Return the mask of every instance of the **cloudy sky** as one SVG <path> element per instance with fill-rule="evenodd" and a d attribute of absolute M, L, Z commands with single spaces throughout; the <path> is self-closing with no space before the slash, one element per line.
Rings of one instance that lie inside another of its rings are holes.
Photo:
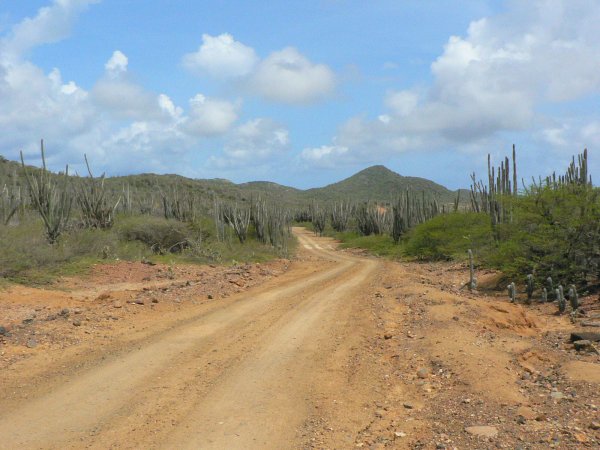
<path fill-rule="evenodd" d="M 38 164 L 38 140 L 44 137 L 51 168 L 58 169 L 67 163 L 79 170 L 86 152 L 94 168 L 110 175 L 147 172 L 177 173 L 196 178 L 228 178 L 236 182 L 263 179 L 303 188 L 331 183 L 373 164 L 383 164 L 404 175 L 427 177 L 452 188 L 467 187 L 472 170 L 483 176 L 487 152 L 498 160 L 516 143 L 521 177 L 543 174 L 565 167 L 571 155 L 589 147 L 592 175 L 600 178 L 600 3 L 596 0 L 385 0 L 189 1 L 171 0 L 0 0 L 0 154 L 15 160 L 22 148 L 29 163 Z"/>

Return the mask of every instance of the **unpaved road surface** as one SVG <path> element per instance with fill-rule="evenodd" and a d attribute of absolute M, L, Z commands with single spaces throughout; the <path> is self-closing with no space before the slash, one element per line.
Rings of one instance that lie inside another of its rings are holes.
<path fill-rule="evenodd" d="M 150 301 L 132 304 L 149 290 L 143 283 L 114 286 L 111 295 L 116 299 L 125 291 L 132 303 L 100 305 L 122 313 L 127 305 L 135 315 L 121 316 L 117 326 L 94 333 L 84 329 L 94 322 L 63 321 L 86 337 L 67 347 L 28 348 L 5 339 L 0 347 L 7 362 L 0 372 L 0 448 L 286 449 L 305 448 L 408 448 L 412 449 L 495 448 L 597 448 L 600 443 L 598 418 L 600 369 L 597 353 L 577 352 L 566 341 L 571 330 L 580 328 L 566 317 L 555 317 L 550 305 L 523 306 L 510 304 L 505 300 L 459 289 L 466 279 L 464 267 L 394 263 L 336 250 L 334 242 L 295 228 L 299 243 L 298 257 L 276 276 L 245 285 L 235 278 L 231 295 L 196 298 L 190 282 L 201 284 L 205 271 L 169 289 L 155 285 Z M 87 301 L 80 286 L 71 285 L 69 292 L 57 294 L 82 302 L 107 300 L 105 295 Z M 12 330 L 14 334 L 35 329 L 38 317 Z M 165 307 L 167 295 L 178 307 Z M 598 302 L 590 301 L 588 308 L 592 313 Z M 25 357 L 14 359 L 21 348 Z"/>

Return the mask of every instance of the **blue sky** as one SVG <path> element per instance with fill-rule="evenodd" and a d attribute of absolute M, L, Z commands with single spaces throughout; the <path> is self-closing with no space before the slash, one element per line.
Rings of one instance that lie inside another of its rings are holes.
<path fill-rule="evenodd" d="M 175 0 L 0 0 L 0 154 L 15 160 L 22 148 L 29 162 L 38 163 L 38 139 L 45 138 L 51 167 L 58 169 L 67 163 L 79 171 L 86 152 L 96 170 L 112 175 L 143 172 L 176 173 L 198 178 L 228 178 L 237 182 L 264 179 L 303 188 L 323 185 L 340 179 L 372 164 L 383 164 L 403 175 L 427 177 L 452 188 L 468 186 L 472 171 L 484 176 L 486 154 L 491 152 L 497 161 L 517 144 L 520 175 L 527 177 L 564 169 L 571 155 L 589 147 L 592 175 L 599 174 L 600 100 L 600 3 L 593 0 L 482 1 L 466 0 L 347 1 L 343 0 L 190 2 Z"/>

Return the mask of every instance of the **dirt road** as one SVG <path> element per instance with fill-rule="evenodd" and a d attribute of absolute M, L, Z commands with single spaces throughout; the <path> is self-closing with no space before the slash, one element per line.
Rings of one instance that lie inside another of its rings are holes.
<path fill-rule="evenodd" d="M 77 372 L 58 383 L 48 379 L 47 388 L 36 386 L 34 395 L 14 407 L 0 409 L 0 448 L 72 448 L 87 446 L 102 448 L 117 447 L 158 448 L 292 448 L 298 440 L 298 431 L 312 411 L 312 399 L 319 392 L 318 379 L 331 373 L 327 366 L 341 341 L 354 325 L 350 320 L 357 310 L 374 274 L 382 266 L 375 261 L 337 253 L 320 245 L 306 232 L 298 231 L 305 262 L 278 279 L 230 299 L 185 323 L 157 336 L 150 336 L 114 356 L 106 355 L 89 370 Z"/>
<path fill-rule="evenodd" d="M 124 271 L 128 266 L 107 267 L 108 276 L 93 280 L 71 280 L 56 291 L 16 288 L 0 293 L 0 315 L 19 317 L 10 338 L 0 336 L 0 413 L 0 449 L 26 448 L 261 449 L 490 449 L 598 448 L 600 444 L 600 357 L 591 343 L 588 350 L 576 351 L 568 340 L 570 332 L 600 315 L 600 306 L 595 298 L 583 299 L 584 320 L 555 315 L 555 304 L 509 304 L 505 295 L 461 290 L 468 274 L 465 265 L 395 263 L 335 249 L 335 242 L 295 228 L 299 243 L 298 256 L 291 262 L 279 262 L 279 273 L 266 266 L 228 269 L 217 277 L 218 268 L 159 269 L 155 282 L 149 267 L 114 284 L 114 270 Z M 479 273 L 480 285 L 494 285 L 494 274 Z M 20 323 L 18 305 L 36 312 Z M 67 300 L 74 315 L 55 317 Z M 32 338 L 41 344 L 29 349 Z"/>

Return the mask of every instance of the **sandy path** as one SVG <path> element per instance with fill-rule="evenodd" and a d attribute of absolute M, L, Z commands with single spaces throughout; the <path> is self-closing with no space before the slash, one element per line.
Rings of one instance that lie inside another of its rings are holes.
<path fill-rule="evenodd" d="M 78 448 L 82 447 L 195 448 L 294 448 L 297 432 L 311 411 L 314 380 L 332 353 L 327 351 L 338 328 L 347 326 L 348 315 L 361 299 L 360 292 L 379 266 L 377 261 L 336 253 L 319 244 L 306 232 L 296 230 L 306 255 L 310 258 L 331 263 L 316 273 L 307 274 L 305 270 L 291 271 L 274 284 L 268 284 L 251 290 L 198 318 L 175 328 L 155 339 L 149 338 L 139 345 L 114 357 L 108 357 L 87 372 L 79 373 L 59 385 L 49 380 L 47 393 L 37 385 L 36 394 L 12 410 L 0 410 L 1 448 Z"/>

